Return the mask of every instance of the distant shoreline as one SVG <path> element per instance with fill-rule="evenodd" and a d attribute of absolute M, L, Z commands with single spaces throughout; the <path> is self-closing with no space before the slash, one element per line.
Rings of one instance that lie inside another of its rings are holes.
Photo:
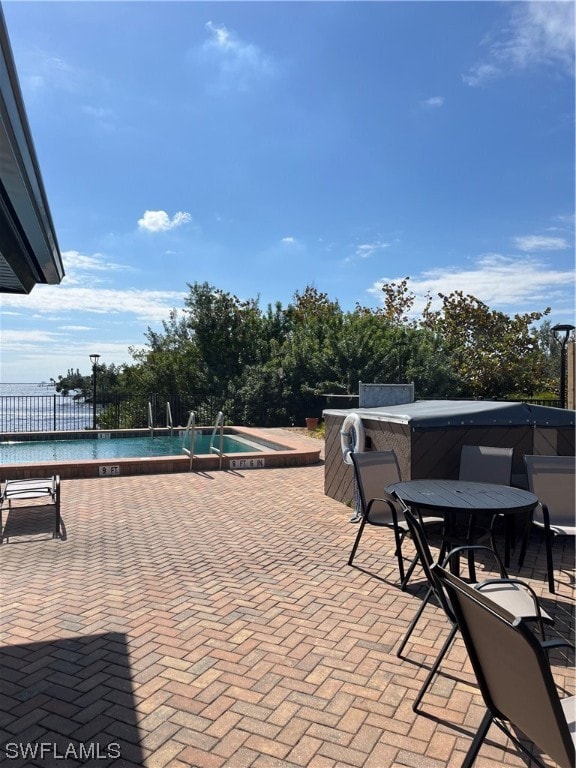
<path fill-rule="evenodd" d="M 0 382 L 0 386 L 9 386 L 24 385 L 29 386 L 48 387 L 52 387 L 56 385 L 51 382 L 27 382 L 15 381 L 5 382 Z"/>

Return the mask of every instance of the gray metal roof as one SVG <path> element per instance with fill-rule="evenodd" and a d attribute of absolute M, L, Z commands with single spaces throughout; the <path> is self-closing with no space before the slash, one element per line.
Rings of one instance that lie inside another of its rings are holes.
<path fill-rule="evenodd" d="M 0 5 L 0 292 L 27 293 L 38 283 L 59 284 L 64 276 L 64 269 L 24 106 L 3 12 Z"/>
<path fill-rule="evenodd" d="M 576 412 L 569 410 L 519 403 L 484 401 L 457 401 L 432 400 L 418 401 L 402 405 L 342 410 L 331 409 L 323 411 L 324 415 L 346 415 L 353 412 L 358 413 L 362 418 L 410 425 L 414 428 L 435 428 L 440 427 L 506 425 L 574 426 Z"/>

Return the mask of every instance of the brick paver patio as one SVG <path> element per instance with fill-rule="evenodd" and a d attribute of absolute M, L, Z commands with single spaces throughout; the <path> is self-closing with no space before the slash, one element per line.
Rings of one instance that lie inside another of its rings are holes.
<path fill-rule="evenodd" d="M 63 540 L 50 539 L 51 519 L 14 512 L 8 522 L 11 538 L 1 546 L 2 655 L 0 661 L 0 764 L 8 766 L 144 766 L 148 768 L 287 768 L 394 767 L 435 768 L 460 765 L 484 710 L 459 638 L 416 716 L 410 705 L 449 627 L 440 610 L 430 606 L 408 646 L 409 660 L 398 660 L 394 651 L 425 591 L 419 574 L 405 593 L 398 590 L 391 532 L 367 529 L 353 569 L 345 565 L 356 529 L 347 522 L 351 511 L 323 494 L 323 465 L 309 467 L 63 481 L 62 491 Z M 534 534 L 523 572 L 557 620 L 556 632 L 573 639 L 574 553 L 571 541 L 555 543 L 557 595 L 547 593 L 540 537 Z M 477 768 L 527 765 L 498 730 L 493 728 L 477 762 Z M 553 656 L 555 678 L 570 694 L 574 692 L 573 656 Z"/>

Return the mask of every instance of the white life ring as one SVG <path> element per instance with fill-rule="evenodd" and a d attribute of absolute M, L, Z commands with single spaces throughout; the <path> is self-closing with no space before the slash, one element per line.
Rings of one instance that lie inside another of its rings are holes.
<path fill-rule="evenodd" d="M 364 452 L 365 446 L 365 432 L 361 418 L 358 413 L 352 412 L 344 420 L 340 433 L 341 437 L 341 444 L 343 459 L 346 464 L 352 464 L 352 460 L 350 456 L 351 452 L 359 453 Z"/>

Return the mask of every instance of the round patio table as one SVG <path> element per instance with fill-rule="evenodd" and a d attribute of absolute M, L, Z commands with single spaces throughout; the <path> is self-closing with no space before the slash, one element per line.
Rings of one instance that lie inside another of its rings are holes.
<path fill-rule="evenodd" d="M 468 544 L 474 543 L 475 516 L 485 514 L 503 514 L 530 513 L 538 503 L 538 499 L 532 492 L 509 486 L 489 483 L 436 479 L 420 479 L 394 483 L 387 486 L 386 491 L 397 496 L 408 506 L 444 514 L 447 528 L 445 534 L 448 539 L 458 517 L 466 515 L 469 521 Z M 469 557 L 470 579 L 475 580 L 473 558 Z M 509 561 L 509 554 L 507 550 L 505 560 Z"/>

